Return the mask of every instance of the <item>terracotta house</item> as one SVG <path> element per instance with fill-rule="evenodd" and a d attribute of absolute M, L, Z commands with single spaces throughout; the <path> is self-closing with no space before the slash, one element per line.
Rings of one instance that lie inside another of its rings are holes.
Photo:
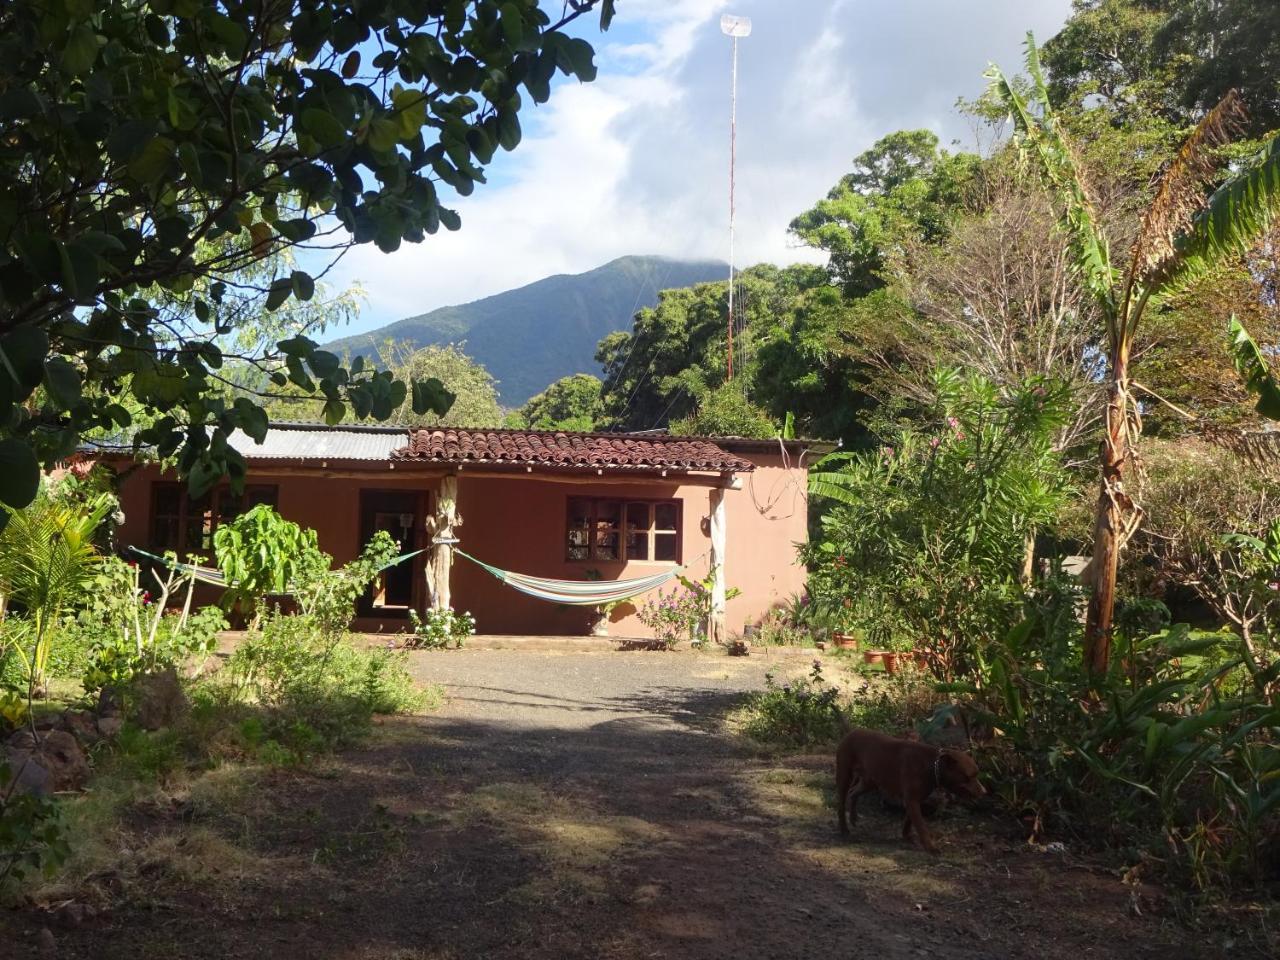
<path fill-rule="evenodd" d="M 694 580 L 717 572 L 713 596 L 738 588 L 712 621 L 712 634 L 733 635 L 805 585 L 795 548 L 807 537 L 806 471 L 813 445 L 802 441 L 679 438 L 658 434 L 617 434 L 274 424 L 261 446 L 238 434 L 231 440 L 248 462 L 247 486 L 238 498 L 224 485 L 195 501 L 176 478 L 150 463 L 130 470 L 120 484 L 124 522 L 117 534 L 120 544 L 211 557 L 213 530 L 256 503 L 271 503 L 283 516 L 317 531 L 319 543 L 340 564 L 352 559 L 377 529 L 389 531 L 405 551 L 425 549 L 419 556 L 387 572 L 362 601 L 356 628 L 394 631 L 408 628 L 408 610 L 448 604 L 474 614 L 481 634 L 585 635 L 597 618 L 593 608 L 568 606 L 525 596 L 457 554 L 453 546 L 497 568 L 557 580 L 614 580 L 644 577 L 678 565 Z M 611 613 L 610 635 L 632 637 L 649 635 L 626 602 Z"/>

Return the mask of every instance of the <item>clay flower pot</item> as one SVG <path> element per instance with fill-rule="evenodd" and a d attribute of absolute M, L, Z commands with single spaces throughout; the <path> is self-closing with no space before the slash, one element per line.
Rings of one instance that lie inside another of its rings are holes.
<path fill-rule="evenodd" d="M 869 664 L 883 663 L 885 658 L 889 655 L 887 651 L 877 650 L 867 650 L 863 652 L 864 663 Z"/>
<path fill-rule="evenodd" d="M 834 633 L 831 637 L 836 648 L 854 650 L 858 649 L 859 643 L 857 636 L 841 633 Z"/>
<path fill-rule="evenodd" d="M 882 655 L 881 660 L 886 674 L 896 674 L 908 661 L 907 659 L 909 655 L 897 652 L 885 651 Z"/>

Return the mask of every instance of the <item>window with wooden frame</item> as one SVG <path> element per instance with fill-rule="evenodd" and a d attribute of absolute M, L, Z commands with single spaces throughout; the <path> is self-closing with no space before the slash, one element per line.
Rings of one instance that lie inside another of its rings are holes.
<path fill-rule="evenodd" d="M 219 525 L 231 521 L 253 507 L 263 503 L 276 507 L 279 489 L 273 485 L 247 485 L 241 495 L 234 494 L 229 487 L 219 487 L 198 498 L 192 498 L 184 484 L 163 482 L 153 484 L 150 541 L 150 549 L 158 554 L 172 549 L 180 556 L 200 555 L 208 559 L 213 557 L 213 534 Z"/>
<path fill-rule="evenodd" d="M 567 519 L 567 560 L 572 561 L 636 561 L 679 562 L 681 554 L 681 502 L 677 500 L 644 501 L 606 498 L 571 497 L 568 502 Z"/>

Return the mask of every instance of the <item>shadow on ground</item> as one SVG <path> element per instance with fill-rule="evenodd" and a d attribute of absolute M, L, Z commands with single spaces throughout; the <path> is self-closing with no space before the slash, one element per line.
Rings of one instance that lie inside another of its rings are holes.
<path fill-rule="evenodd" d="M 139 849 L 163 839 L 169 850 L 196 844 L 189 869 L 173 859 L 129 867 L 110 914 L 84 929 L 57 930 L 58 957 L 128 958 L 396 958 L 733 958 L 1041 958 L 1207 956 L 1168 920 L 1130 915 L 1130 892 L 1113 878 L 1024 851 L 995 834 L 991 823 L 954 810 L 937 826 L 947 854 L 938 861 L 900 843 L 897 818 L 868 806 L 859 843 L 839 842 L 830 809 L 828 756 L 770 759 L 724 731 L 718 719 L 738 700 L 736 693 L 656 687 L 613 698 L 538 697 L 521 690 L 473 686 L 464 693 L 476 703 L 514 698 L 601 718 L 575 726 L 528 721 L 518 726 L 470 715 L 388 720 L 369 744 L 315 771 L 275 771 L 206 799 L 140 815 L 131 828 Z M 34 929 L 22 928 L 10 942 L 34 946 Z"/>

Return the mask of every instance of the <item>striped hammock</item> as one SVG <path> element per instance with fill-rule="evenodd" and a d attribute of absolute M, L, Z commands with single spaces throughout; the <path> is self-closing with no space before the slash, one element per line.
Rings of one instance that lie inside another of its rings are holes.
<path fill-rule="evenodd" d="M 558 580 L 530 576 L 503 570 L 483 562 L 455 547 L 455 553 L 477 564 L 505 584 L 527 595 L 550 602 L 583 606 L 597 606 L 628 599 L 661 586 L 678 575 L 683 568 L 675 567 L 658 574 L 636 579 L 609 581 L 600 580 L 594 581 Z"/>
<path fill-rule="evenodd" d="M 191 576 L 197 581 L 224 588 L 228 585 L 225 577 L 219 569 L 172 561 L 164 557 L 153 554 L 133 546 L 126 546 L 127 551 L 182 574 Z M 379 573 L 425 552 L 424 548 L 394 558 L 379 568 Z"/>

